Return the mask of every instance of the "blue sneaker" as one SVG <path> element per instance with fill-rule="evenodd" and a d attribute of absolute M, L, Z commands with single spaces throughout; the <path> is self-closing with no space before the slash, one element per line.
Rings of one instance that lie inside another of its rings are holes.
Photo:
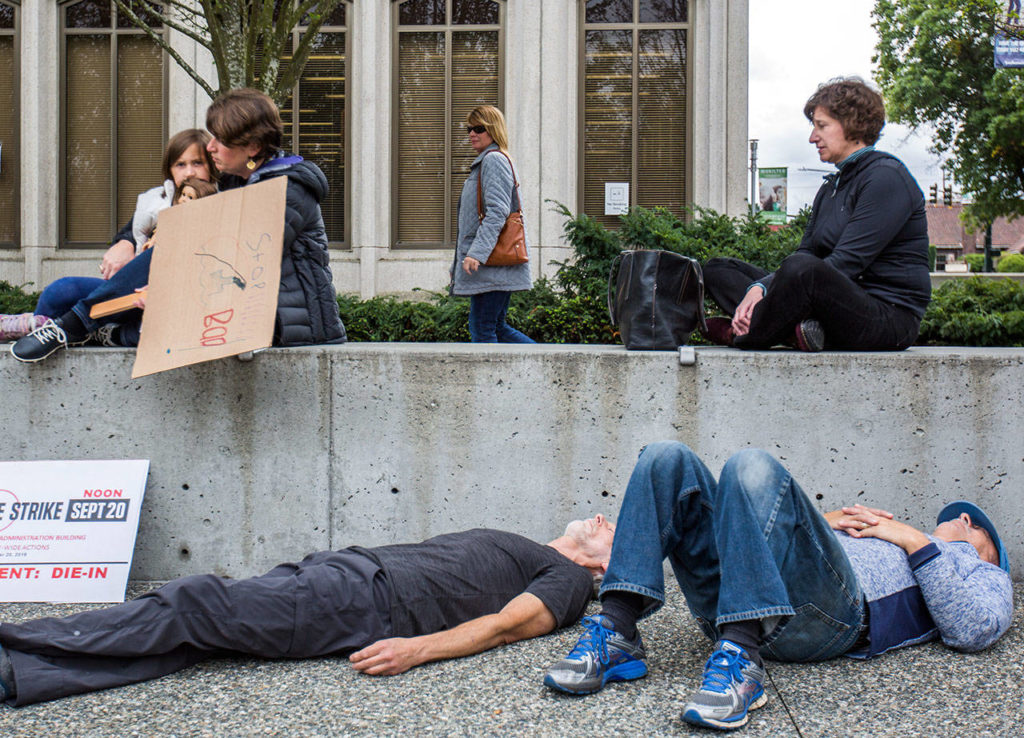
<path fill-rule="evenodd" d="M 603 615 L 583 617 L 581 623 L 585 629 L 576 645 L 566 658 L 551 667 L 544 679 L 544 684 L 555 689 L 572 694 L 589 694 L 599 691 L 607 682 L 637 679 L 648 674 L 645 662 L 646 653 L 638 632 L 635 641 L 628 641 L 614 630 L 612 621 Z"/>
<path fill-rule="evenodd" d="M 726 730 L 738 729 L 749 721 L 748 712 L 764 705 L 768 700 L 763 688 L 766 672 L 747 658 L 746 653 L 742 648 L 728 640 L 720 640 L 705 666 L 702 687 L 690 697 L 683 709 L 682 720 L 695 725 Z"/>

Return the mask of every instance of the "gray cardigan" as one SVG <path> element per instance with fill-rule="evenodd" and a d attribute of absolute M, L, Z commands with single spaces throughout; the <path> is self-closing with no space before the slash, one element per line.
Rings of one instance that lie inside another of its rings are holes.
<path fill-rule="evenodd" d="M 451 292 L 455 295 L 472 295 L 495 291 L 518 291 L 530 289 L 532 285 L 529 264 L 503 267 L 490 267 L 484 265 L 495 245 L 514 203 L 519 206 L 518 193 L 513 201 L 513 174 L 508 161 L 503 155 L 491 153 L 499 151 L 497 145 L 493 144 L 475 158 L 463 187 L 458 207 L 458 232 L 454 259 L 451 272 L 453 278 Z M 479 222 L 477 206 L 477 171 L 482 172 L 484 220 Z M 472 275 L 466 274 L 462 267 L 462 261 L 467 255 L 480 261 L 481 267 Z M 527 249 L 529 254 L 529 238 L 527 234 Z"/>

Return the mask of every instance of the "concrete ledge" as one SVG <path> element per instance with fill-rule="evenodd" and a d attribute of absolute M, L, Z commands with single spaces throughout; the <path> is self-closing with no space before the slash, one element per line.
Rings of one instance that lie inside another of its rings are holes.
<path fill-rule="evenodd" d="M 571 519 L 601 511 L 614 515 L 639 448 L 655 439 L 676 438 L 693 446 L 716 471 L 733 451 L 749 445 L 765 448 L 783 459 L 824 511 L 852 501 L 881 504 L 913 524 L 930 529 L 942 501 L 961 497 L 979 501 L 998 522 L 1019 574 L 1024 570 L 1024 439 L 1019 420 L 1024 394 L 1024 349 L 917 348 L 898 354 L 754 352 L 699 347 L 692 366 L 680 366 L 677 352 L 629 352 L 619 347 L 566 346 L 506 347 L 459 344 L 349 344 L 341 347 L 267 350 L 248 364 L 229 359 L 132 381 L 132 350 L 75 348 L 40 365 L 23 365 L 0 353 L 0 378 L 4 391 L 0 459 L 149 458 L 152 463 L 132 578 L 160 580 L 203 571 L 245 576 L 316 549 L 406 541 L 473 526 L 490 525 L 549 540 Z"/>
<path fill-rule="evenodd" d="M 940 271 L 930 273 L 931 285 L 932 289 L 934 290 L 946 283 L 952 281 L 966 279 L 973 277 L 979 277 L 985 280 L 993 280 L 1008 279 L 1018 282 L 1024 282 L 1024 273 L 1020 272 L 969 272 L 965 273 Z"/>

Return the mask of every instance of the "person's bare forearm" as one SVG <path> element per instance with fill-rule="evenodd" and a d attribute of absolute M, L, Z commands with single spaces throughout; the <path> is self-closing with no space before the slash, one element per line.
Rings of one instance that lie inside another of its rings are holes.
<path fill-rule="evenodd" d="M 550 632 L 556 625 L 555 618 L 543 603 L 533 595 L 524 593 L 513 600 L 499 612 L 470 620 L 451 629 L 415 637 L 382 639 L 351 655 L 350 661 L 356 670 L 375 675 L 394 675 L 428 662 L 471 655 L 499 646 Z"/>

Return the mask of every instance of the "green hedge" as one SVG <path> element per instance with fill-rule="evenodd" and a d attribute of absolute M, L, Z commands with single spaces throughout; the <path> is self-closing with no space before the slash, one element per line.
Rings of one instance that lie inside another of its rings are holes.
<path fill-rule="evenodd" d="M 963 258 L 968 267 L 968 271 L 974 273 L 981 273 L 984 269 L 984 254 L 972 253 L 970 254 L 965 254 Z"/>
<path fill-rule="evenodd" d="M 565 217 L 564 234 L 573 252 L 573 260 L 558 265 L 554 280 L 539 279 L 531 290 L 513 294 L 508 315 L 509 323 L 538 341 L 550 343 L 618 343 L 618 336 L 608 320 L 606 304 L 607 279 L 611 264 L 622 248 L 664 248 L 704 261 L 715 256 L 733 256 L 774 271 L 784 257 L 797 247 L 806 223 L 806 211 L 785 227 L 775 230 L 752 218 L 731 218 L 707 209 L 696 208 L 686 221 L 661 208 L 634 208 L 620 218 L 620 228 L 613 232 L 585 214 L 574 215 L 557 202 L 554 209 Z M 952 279 L 936 291 L 922 323 L 919 343 L 987 346 L 1024 344 L 1024 285 L 1014 280 Z M 352 341 L 468 342 L 468 299 L 432 292 L 427 301 L 405 301 L 386 296 L 363 301 L 351 296 L 338 297 L 339 311 Z M 0 281 L 0 313 L 31 312 L 39 295 Z"/>
<path fill-rule="evenodd" d="M 933 292 L 932 300 L 922 321 L 918 343 L 982 346 L 1024 346 L 1024 284 L 1010 279 L 995 280 L 974 277 L 949 281 Z"/>
<path fill-rule="evenodd" d="M 1016 253 L 1004 254 L 1000 257 L 996 266 L 996 271 L 1002 273 L 1015 273 L 1024 272 L 1024 254 Z"/>
<path fill-rule="evenodd" d="M 38 300 L 39 292 L 25 292 L 24 287 L 28 285 L 14 286 L 5 281 L 0 280 L 0 313 L 7 314 L 15 314 L 33 311 Z"/>

